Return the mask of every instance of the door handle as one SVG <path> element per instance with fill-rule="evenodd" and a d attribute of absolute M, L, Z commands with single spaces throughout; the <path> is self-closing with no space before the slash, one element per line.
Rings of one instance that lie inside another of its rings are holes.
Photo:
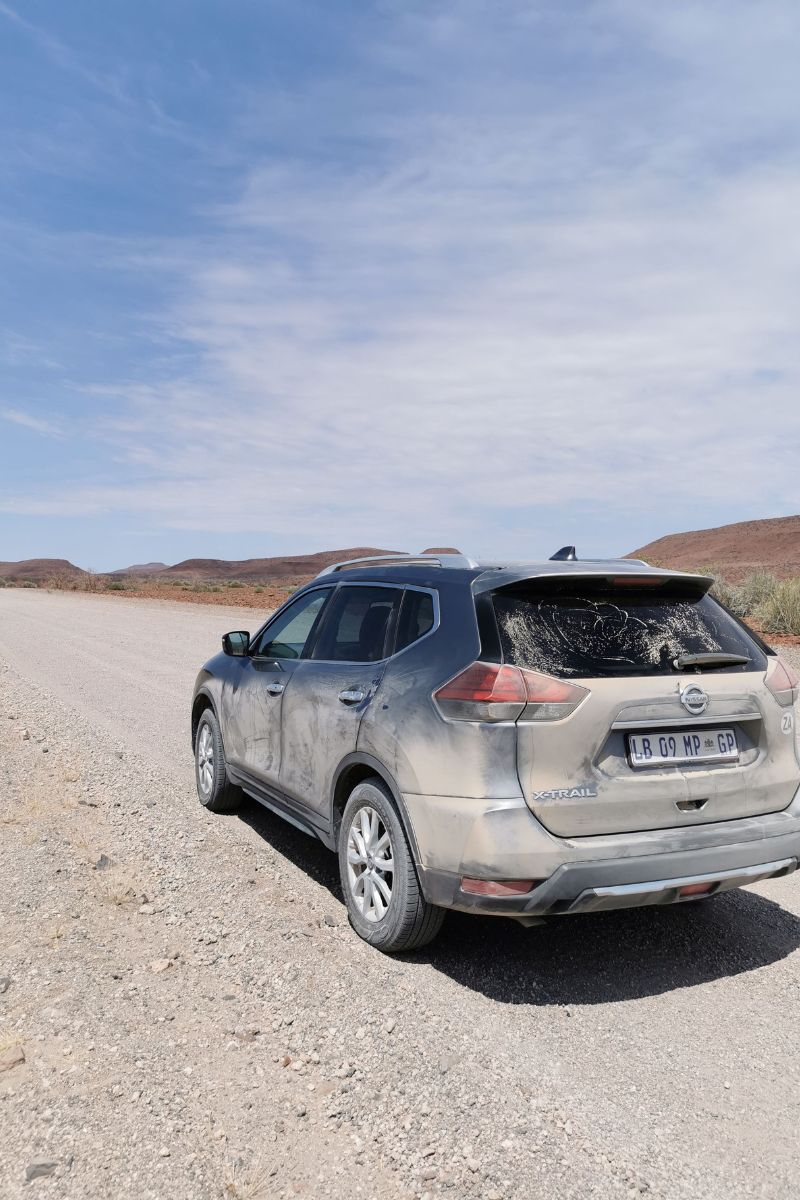
<path fill-rule="evenodd" d="M 277 681 L 273 681 L 266 685 L 266 691 L 271 695 L 276 696 L 281 695 L 285 688 L 285 683 Z"/>
<path fill-rule="evenodd" d="M 339 701 L 346 705 L 354 705 L 359 703 L 364 700 L 366 696 L 366 692 L 358 688 L 354 689 L 345 689 L 338 694 Z"/>

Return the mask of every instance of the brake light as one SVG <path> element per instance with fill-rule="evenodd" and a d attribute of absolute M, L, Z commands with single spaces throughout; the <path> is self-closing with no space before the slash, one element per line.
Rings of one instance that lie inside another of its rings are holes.
<path fill-rule="evenodd" d="M 633 587 L 640 588 L 655 587 L 661 587 L 670 581 L 668 576 L 626 576 L 612 577 L 609 582 L 615 587 Z"/>
<path fill-rule="evenodd" d="M 522 681 L 520 671 L 515 667 L 477 661 L 472 664 L 439 690 L 436 694 L 438 700 L 447 700 L 492 703 L 524 703 L 526 699 L 525 687 Z"/>
<path fill-rule="evenodd" d="M 477 661 L 472 664 L 434 693 L 434 700 L 445 717 L 457 720 L 480 721 L 514 721 L 520 716 L 526 704 L 526 690 L 520 671 L 513 666 Z"/>
<path fill-rule="evenodd" d="M 435 692 L 433 698 L 443 715 L 450 719 L 476 721 L 553 720 L 569 715 L 589 693 L 586 689 L 563 680 L 513 666 L 476 661 Z"/>
<path fill-rule="evenodd" d="M 766 686 L 774 696 L 779 704 L 784 707 L 789 707 L 797 701 L 800 688 L 800 680 L 791 666 L 776 656 L 770 659 L 765 679 Z"/>

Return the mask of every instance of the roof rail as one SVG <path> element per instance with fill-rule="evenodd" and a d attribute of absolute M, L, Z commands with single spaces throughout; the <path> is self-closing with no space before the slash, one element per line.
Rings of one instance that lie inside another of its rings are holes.
<path fill-rule="evenodd" d="M 384 565 L 395 565 L 404 566 L 427 565 L 444 568 L 477 569 L 478 563 L 464 555 L 452 553 L 453 554 L 421 554 L 417 555 L 403 554 L 392 554 L 368 556 L 346 560 L 329 565 L 320 572 L 317 578 L 349 569 L 357 568 L 363 565 L 379 566 Z"/>

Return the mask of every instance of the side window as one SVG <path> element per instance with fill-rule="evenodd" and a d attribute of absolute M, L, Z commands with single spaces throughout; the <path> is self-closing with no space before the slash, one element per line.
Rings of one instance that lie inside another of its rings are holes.
<path fill-rule="evenodd" d="M 353 585 L 340 588 L 325 616 L 323 626 L 312 653 L 314 659 L 330 661 L 371 662 L 384 658 L 387 633 L 394 608 L 402 594 L 396 588 L 362 587 Z"/>
<path fill-rule="evenodd" d="M 406 590 L 403 596 L 398 625 L 395 653 L 410 645 L 430 631 L 434 623 L 434 610 L 433 599 L 430 593 L 411 590 Z"/>
<path fill-rule="evenodd" d="M 314 590 L 300 597 L 285 610 L 279 618 L 269 624 L 261 634 L 251 653 L 257 656 L 279 659 L 296 659 L 301 657 L 305 645 L 318 617 L 333 589 Z"/>

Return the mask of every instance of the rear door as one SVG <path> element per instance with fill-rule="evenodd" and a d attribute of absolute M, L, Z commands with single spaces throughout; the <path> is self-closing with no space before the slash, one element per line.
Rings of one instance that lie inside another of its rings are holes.
<path fill-rule="evenodd" d="M 229 714 L 229 731 L 226 752 L 231 762 L 260 783 L 277 787 L 279 778 L 281 749 L 281 717 L 285 693 L 301 661 L 301 657 L 334 588 L 328 587 L 308 591 L 288 605 L 256 636 L 248 658 L 241 660 L 241 669 L 230 686 L 226 698 Z"/>
<path fill-rule="evenodd" d="M 505 662 L 579 685 L 588 693 L 566 717 L 547 720 L 546 706 L 530 706 L 518 722 L 518 773 L 528 805 L 550 832 L 562 836 L 595 835 L 723 821 L 780 810 L 789 805 L 800 782 L 800 773 L 792 739 L 782 731 L 784 712 L 765 682 L 769 660 L 754 638 L 696 583 L 650 576 L 637 581 L 572 577 L 530 582 L 496 592 L 493 597 Z M 686 655 L 720 656 L 737 655 L 744 661 L 699 669 L 682 662 Z"/>
<path fill-rule="evenodd" d="M 385 585 L 341 584 L 325 613 L 308 656 L 297 665 L 283 700 L 280 787 L 285 794 L 327 818 L 333 776 L 341 760 L 356 749 L 359 728 L 365 712 L 375 700 L 391 645 L 402 589 Z"/>

